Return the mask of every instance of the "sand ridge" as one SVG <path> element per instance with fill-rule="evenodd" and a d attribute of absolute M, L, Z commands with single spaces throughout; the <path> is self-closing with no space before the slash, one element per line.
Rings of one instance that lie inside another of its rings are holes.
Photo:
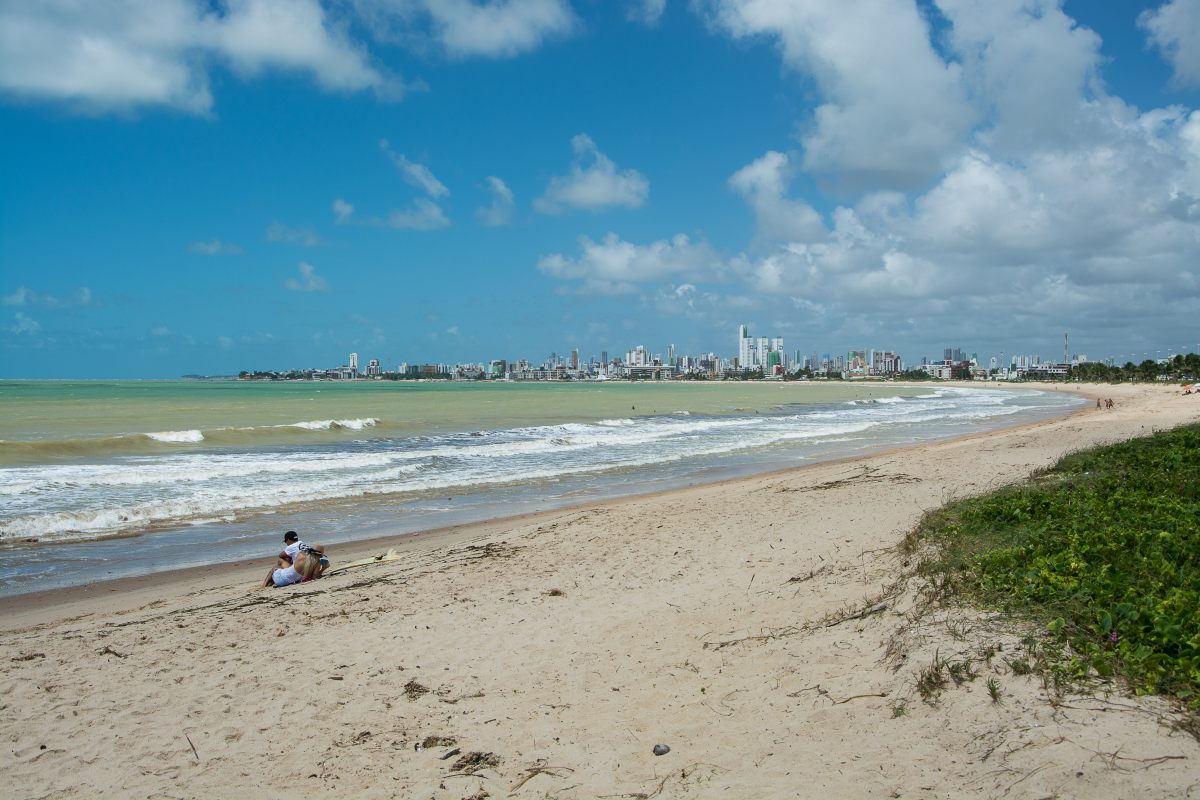
<path fill-rule="evenodd" d="M 893 584 L 905 566 L 894 547 L 929 508 L 1021 478 L 1072 450 L 1200 419 L 1200 401 L 1167 386 L 1092 387 L 1117 405 L 1047 422 L 830 464 L 466 528 L 411 548 L 405 558 L 284 590 L 252 591 L 242 571 L 155 589 L 153 600 L 100 596 L 90 606 L 9 617 L 0 654 L 0 728 L 7 744 L 0 758 L 10 796 L 226 797 L 304 795 L 372 797 L 1179 797 L 1200 794 L 1200 743 L 1172 727 L 1170 709 L 1160 700 L 1096 693 L 1051 704 L 1037 677 L 1013 675 L 1005 659 L 1020 648 L 1020 637 L 981 612 L 935 609 L 917 619 L 914 589 Z M 970 662 L 979 678 L 948 686 L 935 707 L 920 701 L 915 678 L 935 657 Z M 1002 687 L 998 705 L 985 688 L 990 676 Z M 650 752 L 660 742 L 672 748 L 664 757 Z"/>

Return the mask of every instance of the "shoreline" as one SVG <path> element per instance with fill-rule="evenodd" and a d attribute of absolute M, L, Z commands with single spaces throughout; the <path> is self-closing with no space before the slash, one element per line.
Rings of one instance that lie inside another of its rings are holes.
<path fill-rule="evenodd" d="M 636 499 L 647 499 L 682 494 L 698 488 L 716 488 L 830 466 L 886 456 L 943 442 L 971 440 L 1002 432 L 1037 428 L 1095 409 L 1085 406 L 1051 418 L 1004 426 L 990 430 L 933 440 L 913 443 L 795 466 L 638 493 L 578 502 L 552 508 L 441 526 L 404 533 L 390 533 L 337 544 L 335 565 L 379 554 L 393 548 L 402 553 L 456 543 L 461 539 L 487 535 L 493 528 L 524 525 L 591 508 L 606 508 Z M 60 608 L 83 607 L 99 598 L 112 598 L 128 594 L 130 603 L 154 598 L 155 593 L 169 587 L 200 589 L 216 581 L 257 584 L 274 557 L 265 553 L 260 557 L 229 562 L 172 569 L 72 586 L 66 586 L 0 596 L 0 631 L 14 630 L 52 618 Z M 1048 384 L 1054 391 L 1065 390 L 1093 400 L 1103 395 L 1087 390 L 1088 385 Z M 973 381 L 941 381 L 937 385 L 957 388 L 981 388 Z M 983 388 L 999 388 L 1011 391 L 1047 391 L 1043 386 L 989 386 Z M 924 384 L 892 382 L 895 387 L 920 388 Z M 118 538 L 133 538 L 150 534 L 140 533 Z"/>
<path fill-rule="evenodd" d="M 15 794 L 34 797 L 119 796 L 239 797 L 245 794 L 385 798 L 668 796 L 673 797 L 1010 797 L 1164 798 L 1185 796 L 1200 762 L 1200 741 L 1177 730 L 1171 704 L 1106 684 L 1061 698 L 1048 694 L 1039 676 L 1015 670 L 1036 637 L 983 610 L 928 605 L 917 582 L 897 582 L 908 566 L 895 547 L 926 511 L 1018 480 L 1076 450 L 1200 420 L 1200 402 L 1161 386 L 1100 388 L 1118 402 L 1114 410 L 1087 408 L 1051 420 L 761 475 L 462 527 L 423 536 L 399 558 L 283 590 L 253 591 L 231 567 L 143 590 L 111 591 L 18 614 L 25 626 L 7 630 L 0 666 L 0 733 L 9 742 L 0 759 Z M 935 701 L 925 703 L 918 688 L 931 663 L 962 666 Z"/>

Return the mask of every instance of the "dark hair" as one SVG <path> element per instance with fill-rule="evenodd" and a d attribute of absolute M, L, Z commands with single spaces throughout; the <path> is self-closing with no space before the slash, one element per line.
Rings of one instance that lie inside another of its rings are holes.
<path fill-rule="evenodd" d="M 294 531 L 288 531 L 285 533 L 284 540 L 286 542 L 291 541 L 298 540 L 298 534 Z"/>

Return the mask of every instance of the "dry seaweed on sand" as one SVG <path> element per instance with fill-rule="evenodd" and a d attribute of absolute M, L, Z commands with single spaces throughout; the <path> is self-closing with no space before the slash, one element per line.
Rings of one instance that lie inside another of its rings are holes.
<path fill-rule="evenodd" d="M 463 774 L 474 774 L 485 769 L 498 767 L 501 760 L 499 756 L 490 752 L 474 751 L 460 757 L 450 768 L 451 772 Z"/>

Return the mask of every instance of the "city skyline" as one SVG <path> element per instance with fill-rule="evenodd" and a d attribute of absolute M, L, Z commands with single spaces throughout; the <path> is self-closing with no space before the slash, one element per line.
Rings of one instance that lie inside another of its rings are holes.
<path fill-rule="evenodd" d="M 1200 50 L 1200 0 L 884 0 L 862 6 L 827 0 L 641 0 L 600 4 L 569 0 L 404 0 L 134 0 L 94 3 L 0 3 L 0 123 L 9 144 L 0 161 L 0 377 L 174 377 L 184 372 L 229 374 L 253 364 L 298 364 L 357 352 L 466 363 L 492 351 L 510 354 L 675 345 L 681 353 L 720 352 L 739 323 L 815 350 L 887 347 L 912 362 L 959 344 L 987 354 L 1056 352 L 1063 330 L 1095 359 L 1187 348 L 1200 311 Z"/>
<path fill-rule="evenodd" d="M 951 377 L 951 373 L 967 366 L 984 373 L 1021 376 L 1028 371 L 1051 370 L 1046 375 L 1065 375 L 1066 367 L 1091 362 L 1120 366 L 1149 360 L 1163 364 L 1175 355 L 1200 351 L 1200 343 L 1193 352 L 1186 347 L 1174 348 L 1143 353 L 1140 361 L 1133 352 L 1124 361 L 1114 356 L 1094 358 L 1085 353 L 1071 351 L 1068 332 L 1063 334 L 1062 358 L 1027 352 L 980 356 L 977 350 L 943 347 L 941 360 L 924 355 L 910 361 L 890 350 L 875 348 L 841 350 L 788 348 L 783 337 L 751 335 L 750 326 L 737 325 L 735 357 L 712 351 L 690 354 L 680 352 L 672 342 L 661 353 L 640 343 L 629 348 L 623 357 L 616 351 L 611 359 L 607 349 L 585 356 L 577 346 L 566 353 L 551 351 L 546 358 L 508 357 L 452 362 L 435 359 L 413 361 L 395 359 L 392 369 L 379 358 L 371 358 L 365 371 L 359 372 L 360 354 L 352 351 L 347 360 L 337 367 L 256 368 L 239 370 L 238 376 L 250 378 L 264 376 L 316 379 L 347 379 L 392 377 L 421 378 L 505 378 L 521 380 L 556 380 L 566 378 L 638 377 L 660 379 L 690 375 L 741 376 L 754 372 L 766 377 L 779 377 L 807 370 L 820 375 L 889 377 L 921 369 L 934 377 Z M 206 377 L 194 374 L 183 377 Z"/>

